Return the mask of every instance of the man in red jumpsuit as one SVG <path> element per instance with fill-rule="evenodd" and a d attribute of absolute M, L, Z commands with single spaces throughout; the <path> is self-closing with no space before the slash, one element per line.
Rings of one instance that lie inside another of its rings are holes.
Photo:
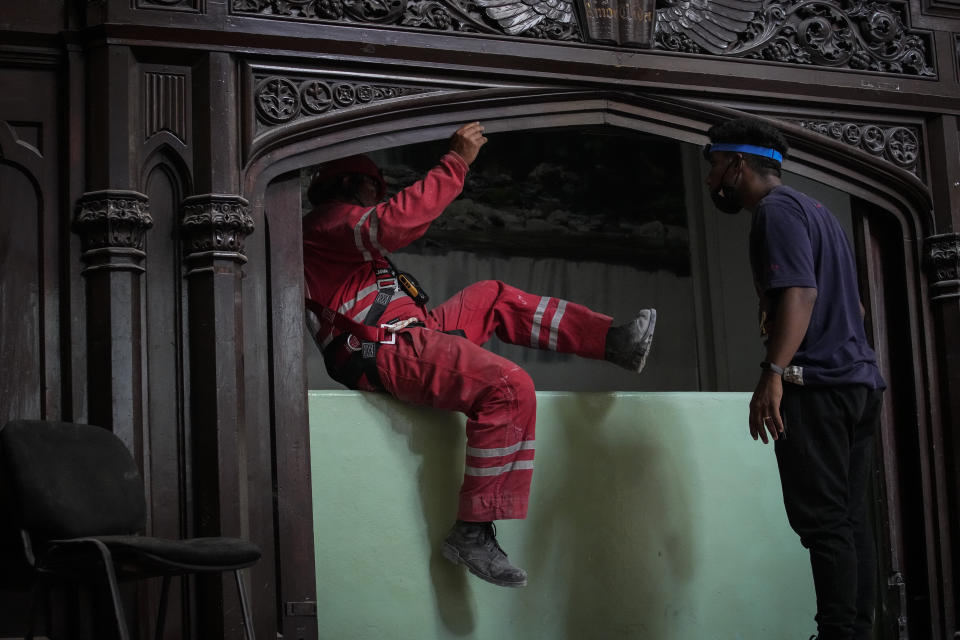
<path fill-rule="evenodd" d="M 486 141 L 481 124 L 474 122 L 459 128 L 450 139 L 450 150 L 424 178 L 383 202 L 386 186 L 377 167 L 367 156 L 354 156 L 324 164 L 311 182 L 308 195 L 314 209 L 303 218 L 304 260 L 308 321 L 332 377 L 352 389 L 386 392 L 404 402 L 463 412 L 467 417 L 465 474 L 460 493 L 457 521 L 444 543 L 442 554 L 453 563 L 463 564 L 474 574 L 499 586 L 524 587 L 527 573 L 510 563 L 496 540 L 492 520 L 526 517 L 533 468 L 536 401 L 534 386 L 528 374 L 516 364 L 481 347 L 495 333 L 504 342 L 606 360 L 638 372 L 643 368 L 653 337 L 657 312 L 648 308 L 627 324 L 611 328 L 612 318 L 566 300 L 530 294 L 496 280 L 474 283 L 431 311 L 424 305 L 407 273 L 395 271 L 387 256 L 419 238 L 462 190 L 467 170 Z"/>

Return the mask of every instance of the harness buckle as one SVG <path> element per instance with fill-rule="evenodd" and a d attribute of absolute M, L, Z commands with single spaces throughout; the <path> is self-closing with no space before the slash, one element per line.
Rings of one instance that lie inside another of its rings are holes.
<path fill-rule="evenodd" d="M 386 344 L 388 345 L 396 343 L 396 333 L 388 330 L 392 328 L 392 324 L 381 324 L 380 327 L 382 329 L 388 329 L 387 333 L 389 334 L 389 338 L 381 339 L 377 341 L 381 344 Z"/>

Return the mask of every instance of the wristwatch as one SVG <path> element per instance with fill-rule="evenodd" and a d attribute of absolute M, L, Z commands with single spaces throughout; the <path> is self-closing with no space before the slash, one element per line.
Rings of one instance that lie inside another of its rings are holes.
<path fill-rule="evenodd" d="M 784 374 L 784 369 L 777 365 L 769 361 L 764 360 L 760 364 L 761 369 L 769 370 L 778 375 L 782 377 Z"/>

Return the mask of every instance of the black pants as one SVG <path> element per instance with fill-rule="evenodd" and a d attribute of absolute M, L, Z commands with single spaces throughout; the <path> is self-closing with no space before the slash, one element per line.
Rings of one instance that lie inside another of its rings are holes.
<path fill-rule="evenodd" d="M 791 527 L 800 537 L 802 545 L 809 550 L 816 593 L 819 640 L 867 640 L 871 638 L 876 576 L 876 562 L 871 523 L 867 521 L 866 498 L 874 447 L 874 435 L 879 424 L 882 392 L 862 385 L 827 387 L 806 387 L 785 383 L 780 413 L 785 424 L 786 438 L 778 440 L 775 445 L 786 511 Z"/>

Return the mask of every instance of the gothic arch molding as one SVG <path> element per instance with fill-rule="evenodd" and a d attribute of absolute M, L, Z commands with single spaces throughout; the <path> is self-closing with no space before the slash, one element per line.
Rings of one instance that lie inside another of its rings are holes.
<path fill-rule="evenodd" d="M 497 88 L 466 91 L 405 100 L 403 108 L 389 102 L 329 118 L 319 118 L 275 137 L 252 150 L 245 173 L 244 189 L 253 204 L 272 178 L 284 173 L 340 156 L 446 137 L 454 125 L 471 120 L 481 120 L 490 132 L 556 127 L 606 124 L 641 131 L 700 146 L 707 141 L 705 133 L 711 124 L 730 117 L 754 114 L 717 103 L 667 95 L 537 88 Z M 905 237 L 921 238 L 934 232 L 929 188 L 916 176 L 881 159 L 786 121 L 773 119 L 786 133 L 792 148 L 785 169 L 828 184 L 895 214 L 904 226 Z"/>
<path fill-rule="evenodd" d="M 175 188 L 181 198 L 192 192 L 191 175 L 190 169 L 182 154 L 169 143 L 165 142 L 158 145 L 150 151 L 142 165 L 140 184 L 142 190 L 146 190 L 154 170 L 162 170 Z"/>
<path fill-rule="evenodd" d="M 260 240 L 274 258 L 264 270 L 253 261 L 247 265 L 281 294 L 270 301 L 276 319 L 291 326 L 274 334 L 273 367 L 302 366 L 302 291 L 299 286 L 299 169 L 331 159 L 378 149 L 447 138 L 456 125 L 473 120 L 482 120 L 490 133 L 533 129 L 605 125 L 635 130 L 698 146 L 707 142 L 706 130 L 713 124 L 733 116 L 750 115 L 770 119 L 784 131 L 792 148 L 784 169 L 831 186 L 853 196 L 861 223 L 857 232 L 865 262 L 883 263 L 880 268 L 866 267 L 865 302 L 880 350 L 895 354 L 896 400 L 887 412 L 886 432 L 904 433 L 911 443 L 910 452 L 888 457 L 887 464 L 898 469 L 886 479 L 896 495 L 890 501 L 891 522 L 886 524 L 896 538 L 884 569 L 892 576 L 900 576 L 904 555 L 910 554 L 911 572 L 923 564 L 931 576 L 951 572 L 936 542 L 941 511 L 937 505 L 939 463 L 934 444 L 941 429 L 937 393 L 929 383 L 935 379 L 936 357 L 927 282 L 923 275 L 923 240 L 936 232 L 929 188 L 917 175 L 881 158 L 790 122 L 788 107 L 756 104 L 756 114 L 735 105 L 674 95 L 595 90 L 527 88 L 476 89 L 404 100 L 402 108 L 386 103 L 341 113 L 335 118 L 317 118 L 273 135 L 265 145 L 252 149 L 242 177 L 242 191 L 251 203 L 250 213 L 258 231 L 270 227 L 269 236 Z M 276 403 L 302 404 L 307 381 L 300 377 L 273 388 Z M 925 595 L 937 610 L 945 593 L 931 587 Z M 917 510 L 902 513 L 895 501 L 900 494 Z M 898 481 L 901 465 L 911 477 L 902 487 Z M 911 540 L 909 550 L 903 545 L 903 533 Z M 903 345 L 916 345 L 915 354 Z M 911 589 L 925 590 L 914 581 Z"/>

